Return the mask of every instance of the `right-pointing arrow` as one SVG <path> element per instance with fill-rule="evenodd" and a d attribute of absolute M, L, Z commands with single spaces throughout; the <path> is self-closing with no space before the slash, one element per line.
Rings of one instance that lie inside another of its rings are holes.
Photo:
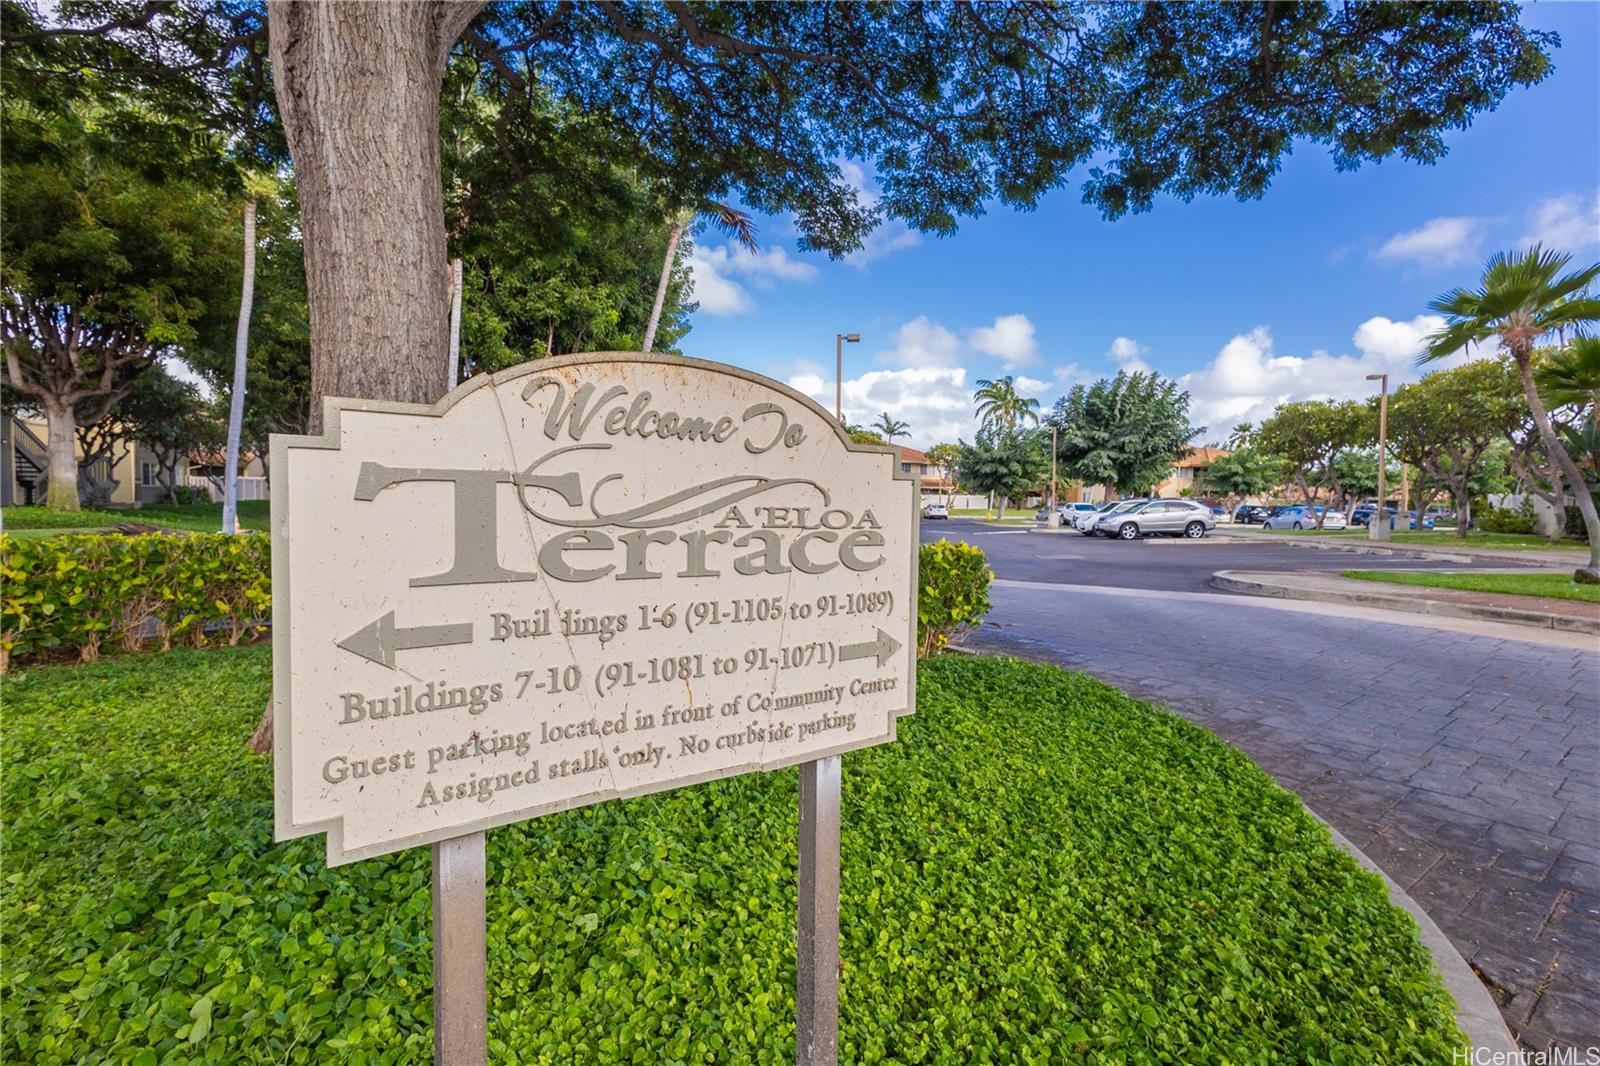
<path fill-rule="evenodd" d="M 398 650 L 464 644 L 472 642 L 472 626 L 470 622 L 397 628 L 392 610 L 338 643 L 338 646 L 357 655 L 391 669 L 395 668 L 395 655 Z"/>
<path fill-rule="evenodd" d="M 841 661 L 875 657 L 879 666 L 883 666 L 892 655 L 902 647 L 901 642 L 879 627 L 874 640 L 860 643 L 839 646 L 838 656 Z"/>

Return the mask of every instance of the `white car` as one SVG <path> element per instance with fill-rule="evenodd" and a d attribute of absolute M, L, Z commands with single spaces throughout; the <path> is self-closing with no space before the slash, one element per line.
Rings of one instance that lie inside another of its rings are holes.
<path fill-rule="evenodd" d="M 923 518 L 928 519 L 949 519 L 948 505 L 943 501 L 935 500 L 925 504 L 923 508 Z"/>

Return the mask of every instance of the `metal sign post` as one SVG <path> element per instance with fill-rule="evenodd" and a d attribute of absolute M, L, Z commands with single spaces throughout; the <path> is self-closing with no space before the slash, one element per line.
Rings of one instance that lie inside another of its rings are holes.
<path fill-rule="evenodd" d="M 484 1066 L 487 1058 L 486 1023 L 486 879 L 485 834 L 479 831 L 432 844 L 432 874 L 434 934 L 434 991 L 435 1063 L 439 1066 Z"/>
<path fill-rule="evenodd" d="M 797 938 L 797 1066 L 836 1066 L 838 1055 L 839 888 L 840 884 L 841 756 L 834 755 L 800 765 L 799 816 L 799 888 Z"/>

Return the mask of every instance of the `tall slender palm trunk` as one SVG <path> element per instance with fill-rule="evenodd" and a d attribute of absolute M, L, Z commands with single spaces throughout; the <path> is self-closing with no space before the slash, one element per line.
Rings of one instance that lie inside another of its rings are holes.
<path fill-rule="evenodd" d="M 1537 389 L 1532 367 L 1531 350 L 1517 350 L 1513 354 L 1532 415 L 1546 450 L 1562 471 L 1571 489 L 1584 520 L 1589 543 L 1590 557 L 1587 566 L 1576 571 L 1575 579 L 1600 584 L 1600 516 L 1597 512 L 1593 495 L 1576 464 L 1556 435 Z"/>
<path fill-rule="evenodd" d="M 237 529 L 237 481 L 247 374 L 249 325 L 253 306 L 253 291 L 256 263 L 256 219 L 257 199 L 252 196 L 246 202 L 244 208 L 244 258 L 241 300 L 236 331 L 235 358 L 224 469 L 224 494 L 221 529 L 223 533 L 234 533 Z"/>
<path fill-rule="evenodd" d="M 652 309 L 641 348 L 642 352 L 648 353 L 652 351 L 670 282 L 671 275 L 676 262 L 678 248 L 687 224 L 679 220 L 671 229 Z"/>

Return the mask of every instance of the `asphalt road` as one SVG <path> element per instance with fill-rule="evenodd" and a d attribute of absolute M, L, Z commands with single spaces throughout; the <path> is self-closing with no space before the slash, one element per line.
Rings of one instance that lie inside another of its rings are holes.
<path fill-rule="evenodd" d="M 921 540 L 961 539 L 984 549 L 998 577 L 1024 581 L 1173 591 L 1220 592 L 1208 585 L 1212 572 L 1225 569 L 1286 570 L 1396 569 L 1408 570 L 1493 568 L 1504 564 L 1439 563 L 1405 557 L 1327 552 L 1292 545 L 1234 541 L 1212 536 L 1198 542 L 1166 537 L 1127 542 L 1069 532 L 1047 533 L 960 519 L 922 522 Z"/>
<path fill-rule="evenodd" d="M 1129 693 L 1162 703 L 1238 747 L 1354 842 L 1421 904 L 1485 981 L 1514 1035 L 1531 1048 L 1600 1046 L 1600 652 L 1592 639 L 1500 625 L 1235 595 L 1209 588 L 1209 575 L 1219 569 L 1464 568 L 1412 559 L 1321 552 L 1289 545 L 1213 542 L 1128 543 L 952 521 L 923 523 L 923 539 L 960 538 L 984 549 L 997 576 L 993 610 L 969 646 L 1038 658 L 1085 671 Z"/>

